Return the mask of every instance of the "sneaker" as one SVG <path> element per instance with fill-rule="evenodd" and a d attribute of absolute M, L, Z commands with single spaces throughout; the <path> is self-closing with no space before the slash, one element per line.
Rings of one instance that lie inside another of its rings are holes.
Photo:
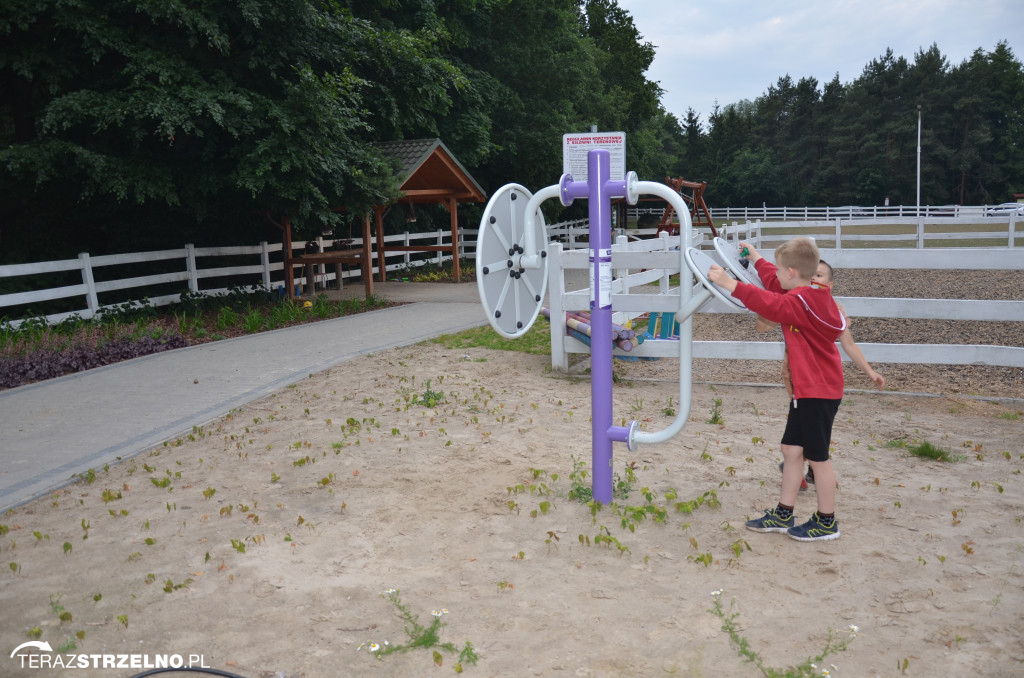
<path fill-rule="evenodd" d="M 764 516 L 758 519 L 752 520 L 746 522 L 746 527 L 752 531 L 765 533 L 774 532 L 787 532 L 793 528 L 795 524 L 795 517 L 791 515 L 788 519 L 783 519 L 777 515 L 777 508 L 772 508 L 765 511 Z"/>
<path fill-rule="evenodd" d="M 800 491 L 806 491 L 808 488 L 808 480 L 813 484 L 813 472 L 809 470 L 808 475 L 806 479 L 801 479 Z M 780 472 L 782 472 L 784 468 L 784 462 L 780 462 L 779 467 Z"/>
<path fill-rule="evenodd" d="M 790 528 L 787 533 L 791 538 L 802 541 L 834 540 L 840 538 L 840 532 L 838 526 L 838 521 L 834 520 L 832 525 L 828 527 L 822 524 L 816 511 L 807 522 L 801 525 Z"/>

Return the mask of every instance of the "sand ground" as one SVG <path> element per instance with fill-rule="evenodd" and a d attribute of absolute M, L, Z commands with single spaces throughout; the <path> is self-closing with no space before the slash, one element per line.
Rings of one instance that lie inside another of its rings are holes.
<path fill-rule="evenodd" d="M 590 386 L 585 374 L 553 375 L 546 357 L 426 343 L 367 356 L 304 380 L 193 432 L 0 517 L 0 636 L 6 656 L 36 628 L 55 654 L 96 653 L 200 654 L 207 666 L 245 676 L 400 676 L 453 674 L 458 654 L 421 649 L 375 658 L 362 643 L 406 644 L 408 624 L 383 592 L 397 588 L 401 603 L 425 626 L 443 609 L 440 642 L 475 648 L 478 663 L 462 662 L 466 676 L 753 676 L 711 610 L 714 590 L 764 665 L 783 670 L 821 652 L 832 632 L 848 640 L 851 624 L 859 629 L 845 650 L 818 663 L 834 677 L 1018 675 L 1024 670 L 1024 456 L 1021 401 L 952 396 L 914 397 L 884 393 L 851 393 L 844 400 L 833 434 L 841 539 L 805 544 L 778 534 L 753 534 L 742 525 L 778 500 L 785 391 L 779 387 L 718 385 L 714 365 L 698 366 L 687 427 L 672 441 L 631 451 L 616 444 L 615 472 L 623 480 L 635 475 L 629 495 L 597 510 L 569 498 L 571 488 L 590 486 Z M 616 365 L 615 417 L 639 420 L 649 431 L 668 427 L 679 401 L 673 361 Z M 957 461 L 946 463 L 912 456 L 903 445 L 922 441 L 949 449 Z M 58 675 L 64 672 L 19 668 L 19 658 L 2 657 L 2 675 Z M 805 519 L 815 507 L 814 487 L 798 496 L 797 516 Z M 139 670 L 95 669 L 77 675 L 130 676 Z"/>

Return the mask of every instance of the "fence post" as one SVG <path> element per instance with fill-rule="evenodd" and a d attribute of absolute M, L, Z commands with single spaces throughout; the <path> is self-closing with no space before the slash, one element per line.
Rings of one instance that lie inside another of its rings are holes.
<path fill-rule="evenodd" d="M 669 269 L 662 269 L 662 275 L 659 279 L 659 294 L 665 295 L 669 294 L 671 288 L 670 281 L 671 274 Z M 658 251 L 666 252 L 669 251 L 668 240 L 669 236 L 667 231 L 661 231 L 658 235 L 659 240 Z M 680 287 L 686 283 L 686 272 L 681 270 L 680 273 Z"/>
<path fill-rule="evenodd" d="M 261 251 L 262 281 L 267 290 L 270 290 L 271 284 L 268 242 L 262 240 L 260 244 Z"/>
<path fill-rule="evenodd" d="M 443 250 L 439 250 L 437 253 L 436 265 L 437 265 L 439 269 L 442 265 L 444 260 L 444 254 Z M 443 244 L 443 232 L 440 228 L 437 231 L 437 236 L 436 245 L 440 248 Z"/>
<path fill-rule="evenodd" d="M 565 349 L 565 339 L 566 334 L 564 305 L 565 283 L 562 255 L 562 244 L 558 242 L 552 242 L 547 245 L 548 257 L 548 281 L 551 357 L 551 365 L 553 370 L 567 371 L 569 367 L 568 354 Z"/>
<path fill-rule="evenodd" d="M 918 242 L 917 247 L 919 249 L 924 249 L 924 218 L 920 216 L 918 217 L 917 232 L 917 238 Z"/>
<path fill-rule="evenodd" d="M 91 265 L 90 254 L 83 252 L 78 255 L 80 263 L 83 282 L 86 286 L 87 290 L 86 295 L 87 305 L 91 314 L 90 318 L 95 317 L 99 309 L 98 299 Z"/>
<path fill-rule="evenodd" d="M 621 285 L 620 294 L 629 294 L 629 271 L 627 267 L 622 269 L 617 269 L 616 273 L 621 280 Z M 615 244 L 620 246 L 619 250 L 624 250 L 624 246 L 628 243 L 628 238 L 624 235 L 618 235 L 615 239 Z M 613 247 L 613 253 L 615 250 Z"/>
<path fill-rule="evenodd" d="M 837 251 L 841 250 L 841 226 L 842 220 L 837 218 L 835 229 L 835 246 Z"/>
<path fill-rule="evenodd" d="M 1008 227 L 1008 247 L 1012 249 L 1015 245 L 1015 213 L 1011 213 L 1010 215 Z"/>
<path fill-rule="evenodd" d="M 194 293 L 198 293 L 198 279 L 196 262 L 195 257 L 195 248 L 193 244 L 185 244 L 186 260 L 186 264 L 189 280 L 188 279 L 189 290 Z"/>

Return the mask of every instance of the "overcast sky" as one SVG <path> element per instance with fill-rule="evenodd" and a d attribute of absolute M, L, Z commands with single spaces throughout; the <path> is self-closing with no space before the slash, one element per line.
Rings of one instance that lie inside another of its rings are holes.
<path fill-rule="evenodd" d="M 661 103 L 681 121 L 688 107 L 695 109 L 704 125 L 716 99 L 721 107 L 745 99 L 754 100 L 788 73 L 795 82 L 804 77 L 816 77 L 820 88 L 837 73 L 845 85 L 860 76 L 868 62 L 883 55 L 887 48 L 912 63 L 916 53 L 935 43 L 951 67 L 967 59 L 978 48 L 991 52 L 1000 40 L 1005 40 L 1018 61 L 1024 60 L 1024 0 L 894 0 L 890 2 L 837 0 L 740 1 L 736 0 L 618 0 L 618 5 L 630 13 L 644 41 L 656 45 L 657 55 L 646 76 L 666 90 Z"/>

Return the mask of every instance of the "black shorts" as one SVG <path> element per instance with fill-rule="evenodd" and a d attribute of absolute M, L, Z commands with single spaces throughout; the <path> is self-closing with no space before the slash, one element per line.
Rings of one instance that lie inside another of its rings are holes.
<path fill-rule="evenodd" d="M 803 447 L 803 457 L 810 461 L 822 462 L 828 460 L 833 422 L 842 399 L 828 399 L 804 398 L 797 401 L 790 400 L 789 413 L 785 430 L 780 444 Z"/>

